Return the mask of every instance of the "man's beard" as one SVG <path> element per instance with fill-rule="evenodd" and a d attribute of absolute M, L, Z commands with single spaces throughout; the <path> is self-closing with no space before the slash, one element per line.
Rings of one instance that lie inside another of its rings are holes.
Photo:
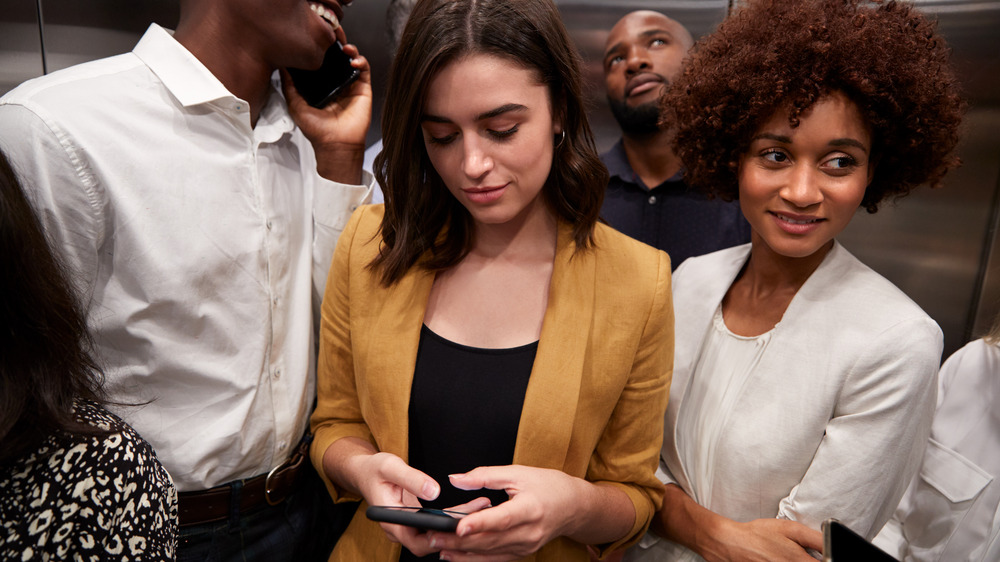
<path fill-rule="evenodd" d="M 651 101 L 631 108 L 622 100 L 615 100 L 608 97 L 609 106 L 615 118 L 626 135 L 633 136 L 641 136 L 653 134 L 659 131 L 659 106 L 658 101 Z"/>

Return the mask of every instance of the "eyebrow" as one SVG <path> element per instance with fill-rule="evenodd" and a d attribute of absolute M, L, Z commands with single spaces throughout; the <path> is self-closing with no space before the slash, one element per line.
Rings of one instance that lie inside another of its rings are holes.
<path fill-rule="evenodd" d="M 639 38 L 646 38 L 658 35 L 666 35 L 671 40 L 673 40 L 673 34 L 668 30 L 664 28 L 653 28 L 644 31 L 639 34 Z M 619 41 L 606 50 L 603 57 L 605 60 L 622 46 L 623 42 Z"/>
<path fill-rule="evenodd" d="M 830 141 L 827 146 L 839 147 L 850 146 L 855 147 L 861 150 L 868 155 L 868 149 L 858 140 L 851 138 L 838 138 Z M 787 144 L 792 144 L 791 137 L 769 133 L 760 133 L 752 138 L 751 142 L 761 139 L 766 139 Z"/>
<path fill-rule="evenodd" d="M 529 108 L 521 104 L 513 103 L 508 103 L 491 110 L 479 114 L 475 117 L 475 121 L 480 121 L 489 119 L 511 112 L 518 112 L 527 111 Z M 421 119 L 422 122 L 426 121 L 438 123 L 451 123 L 451 120 L 444 117 L 428 114 L 424 114 Z"/>

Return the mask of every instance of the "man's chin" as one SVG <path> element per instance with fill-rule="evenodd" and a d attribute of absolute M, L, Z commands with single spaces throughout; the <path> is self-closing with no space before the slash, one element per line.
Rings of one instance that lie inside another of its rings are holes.
<path fill-rule="evenodd" d="M 659 109 L 658 100 L 650 101 L 633 106 L 629 105 L 627 101 L 615 100 L 609 97 L 608 101 L 613 115 L 624 133 L 633 136 L 649 135 L 659 131 Z"/>

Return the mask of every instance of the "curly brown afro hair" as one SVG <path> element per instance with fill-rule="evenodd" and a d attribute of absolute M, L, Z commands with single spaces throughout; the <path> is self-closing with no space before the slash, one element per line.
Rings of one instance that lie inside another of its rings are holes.
<path fill-rule="evenodd" d="M 739 158 L 748 149 L 752 136 L 777 110 L 788 109 L 791 127 L 819 99 L 832 91 L 843 91 L 858 107 L 872 132 L 875 173 L 861 204 L 871 214 L 885 198 L 903 196 L 922 183 L 937 187 L 945 173 L 960 163 L 952 153 L 959 139 L 959 127 L 965 107 L 953 70 L 949 64 L 949 48 L 936 31 L 936 25 L 911 6 L 893 1 L 874 5 L 854 0 L 759 0 L 742 6 L 721 24 L 717 31 L 698 43 L 681 76 L 661 99 L 662 123 L 675 131 L 675 148 L 686 167 L 690 185 L 726 200 L 737 199 Z"/>

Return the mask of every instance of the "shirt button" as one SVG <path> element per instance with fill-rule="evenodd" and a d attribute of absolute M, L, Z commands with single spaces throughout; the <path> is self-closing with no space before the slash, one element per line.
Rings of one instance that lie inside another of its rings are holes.
<path fill-rule="evenodd" d="M 281 442 L 280 444 L 279 442 L 279 450 L 283 450 L 286 448 L 286 444 L 285 442 Z"/>
<path fill-rule="evenodd" d="M 281 375 L 281 370 L 282 369 L 278 368 L 274 370 L 274 375 L 273 375 L 275 379 L 280 379 Z"/>
<path fill-rule="evenodd" d="M 272 222 L 269 220 L 266 221 L 266 226 L 267 230 L 271 230 L 272 228 Z"/>
<path fill-rule="evenodd" d="M 651 195 L 648 199 L 648 203 L 651 205 L 655 204 L 657 200 L 657 199 L 655 195 Z"/>
<path fill-rule="evenodd" d="M 274 297 L 272 301 L 273 304 L 276 308 L 278 305 L 278 297 Z"/>

